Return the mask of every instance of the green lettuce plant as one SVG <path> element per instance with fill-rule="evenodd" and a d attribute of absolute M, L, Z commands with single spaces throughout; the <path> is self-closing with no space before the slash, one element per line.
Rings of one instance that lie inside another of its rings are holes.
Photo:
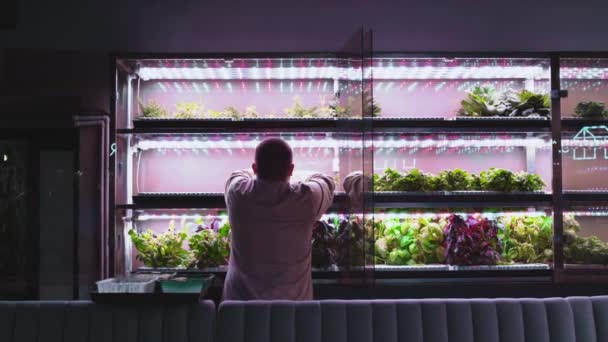
<path fill-rule="evenodd" d="M 495 89 L 491 87 L 482 87 L 476 86 L 467 94 L 467 98 L 461 101 L 461 108 L 458 112 L 459 115 L 464 116 L 480 117 L 497 116 L 503 116 L 508 108 L 496 93 Z"/>
<path fill-rule="evenodd" d="M 230 226 L 228 222 L 223 225 L 216 231 L 212 228 L 202 228 L 202 221 L 198 221 L 199 227 L 196 233 L 192 234 L 188 241 L 191 257 L 189 268 L 195 267 L 202 269 L 209 267 L 215 267 L 227 264 L 228 259 L 230 252 Z"/>
<path fill-rule="evenodd" d="M 596 102 L 591 101 L 587 102 L 579 102 L 575 108 L 575 116 L 582 118 L 601 118 L 608 117 L 608 111 L 605 110 L 605 104 L 602 102 Z"/>
<path fill-rule="evenodd" d="M 550 113 L 550 99 L 549 95 L 536 93 L 525 89 L 518 92 L 511 92 L 506 96 L 508 105 L 508 116 L 515 117 L 544 116 L 548 116 Z"/>
<path fill-rule="evenodd" d="M 154 267 L 174 267 L 183 266 L 187 261 L 189 257 L 188 251 L 183 248 L 183 244 L 187 240 L 188 236 L 185 230 L 178 232 L 175 228 L 175 224 L 172 220 L 169 225 L 169 229 L 164 233 L 160 234 L 156 234 L 149 230 L 139 233 L 132 229 L 128 233 L 132 241 L 138 252 L 137 259 L 143 262 L 145 266 Z"/>
<path fill-rule="evenodd" d="M 516 91 L 512 90 L 503 93 L 499 93 L 492 87 L 474 87 L 461 102 L 461 107 L 457 114 L 462 116 L 483 117 L 502 116 L 519 117 L 540 116 L 545 117 L 550 114 L 550 97 L 546 94 L 537 93 L 527 90 Z"/>
<path fill-rule="evenodd" d="M 534 263 L 551 262 L 553 255 L 552 245 L 553 237 L 553 221 L 551 216 L 544 215 L 540 216 L 513 215 L 511 216 L 505 216 L 498 219 L 504 228 L 499 233 L 504 249 L 503 256 L 503 260 L 507 262 L 530 263 Z"/>

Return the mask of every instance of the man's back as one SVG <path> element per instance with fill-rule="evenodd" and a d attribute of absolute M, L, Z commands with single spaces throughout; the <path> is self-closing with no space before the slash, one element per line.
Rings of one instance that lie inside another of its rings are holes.
<path fill-rule="evenodd" d="M 232 174 L 226 185 L 225 193 L 232 233 L 232 245 L 229 268 L 224 287 L 224 298 L 236 300 L 265 299 L 284 299 L 299 300 L 312 299 L 311 268 L 311 244 L 312 226 L 329 207 L 333 200 L 334 183 L 331 178 L 318 174 L 311 176 L 305 182 L 292 184 L 286 182 L 268 181 L 256 179 L 248 171 L 237 171 Z"/>

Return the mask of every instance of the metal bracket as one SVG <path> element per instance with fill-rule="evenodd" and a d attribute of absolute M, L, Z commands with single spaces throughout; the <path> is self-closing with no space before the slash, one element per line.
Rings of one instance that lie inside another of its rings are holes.
<path fill-rule="evenodd" d="M 568 90 L 562 89 L 556 89 L 551 91 L 551 98 L 554 99 L 564 98 L 568 97 Z"/>

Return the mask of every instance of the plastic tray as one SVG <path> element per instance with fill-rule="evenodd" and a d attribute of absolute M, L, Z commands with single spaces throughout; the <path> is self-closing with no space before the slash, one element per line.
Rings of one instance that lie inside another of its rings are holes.
<path fill-rule="evenodd" d="M 160 286 L 163 293 L 199 293 L 202 297 L 206 291 L 210 286 L 214 278 L 214 275 L 198 276 L 194 276 L 190 275 L 188 276 L 178 277 L 166 280 L 160 280 Z"/>
<path fill-rule="evenodd" d="M 159 277 L 158 275 L 145 274 L 135 275 L 123 278 L 111 278 L 96 282 L 98 293 L 152 293 L 155 289 L 155 284 Z"/>

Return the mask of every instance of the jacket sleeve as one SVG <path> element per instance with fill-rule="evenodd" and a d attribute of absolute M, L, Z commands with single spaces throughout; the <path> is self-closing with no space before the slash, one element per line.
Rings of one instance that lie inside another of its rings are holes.
<path fill-rule="evenodd" d="M 247 170 L 240 170 L 232 172 L 225 185 L 225 193 L 224 195 L 227 206 L 229 204 L 230 200 L 235 194 L 244 192 L 254 177 L 253 173 Z"/>
<path fill-rule="evenodd" d="M 310 190 L 312 194 L 313 215 L 315 216 L 315 220 L 319 220 L 324 213 L 329 209 L 333 202 L 335 184 L 332 178 L 326 175 L 320 174 L 313 174 L 306 179 L 304 183 Z"/>
<path fill-rule="evenodd" d="M 343 184 L 345 191 L 349 197 L 351 204 L 357 208 L 363 206 L 363 193 L 370 190 L 371 184 L 369 177 L 363 175 L 362 171 L 354 171 L 345 177 Z"/>

